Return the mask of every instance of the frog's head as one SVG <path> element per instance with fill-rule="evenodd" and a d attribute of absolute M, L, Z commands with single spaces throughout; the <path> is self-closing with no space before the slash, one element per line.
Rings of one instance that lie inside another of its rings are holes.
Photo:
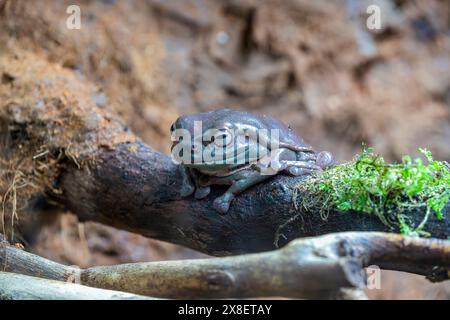
<path fill-rule="evenodd" d="M 225 126 L 231 122 L 244 121 L 244 118 L 238 119 L 237 114 L 245 114 L 236 110 L 226 109 L 213 110 L 215 111 L 198 113 L 190 115 L 181 116 L 172 124 L 171 128 L 171 132 L 172 132 L 178 129 L 183 129 L 188 130 L 192 135 L 194 132 L 194 125 L 200 123 L 202 127 L 203 131 L 216 128 Z"/>
<path fill-rule="evenodd" d="M 251 127 L 255 121 L 255 117 L 248 113 L 227 109 L 220 109 L 215 111 L 200 113 L 180 117 L 171 125 L 172 145 L 172 154 L 177 162 L 196 168 L 201 169 L 207 167 L 212 170 L 234 168 L 238 164 L 248 163 L 257 160 L 248 156 L 248 149 L 257 146 L 247 139 L 242 139 L 241 134 L 239 129 Z M 245 155 L 247 156 L 246 160 L 237 160 Z"/>

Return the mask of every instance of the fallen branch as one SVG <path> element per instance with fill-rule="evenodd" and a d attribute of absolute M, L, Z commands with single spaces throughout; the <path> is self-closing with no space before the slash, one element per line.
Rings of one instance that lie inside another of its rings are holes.
<path fill-rule="evenodd" d="M 391 234 L 371 232 L 348 232 L 295 240 L 283 248 L 268 252 L 219 258 L 141 263 L 135 263 L 79 269 L 55 263 L 5 244 L 0 248 L 0 261 L 4 271 L 14 272 L 62 281 L 77 277 L 82 285 L 129 292 L 150 296 L 169 298 L 222 298 L 271 297 L 275 296 L 301 298 L 359 297 L 358 290 L 364 288 L 365 280 L 363 268 L 375 264 L 382 268 L 404 271 L 425 275 L 434 280 L 439 281 L 449 279 L 450 261 L 450 242 L 443 240 L 414 238 Z"/>
<path fill-rule="evenodd" d="M 152 298 L 122 292 L 93 288 L 75 284 L 33 277 L 24 275 L 5 272 L 0 272 L 0 300 L 147 300 Z"/>

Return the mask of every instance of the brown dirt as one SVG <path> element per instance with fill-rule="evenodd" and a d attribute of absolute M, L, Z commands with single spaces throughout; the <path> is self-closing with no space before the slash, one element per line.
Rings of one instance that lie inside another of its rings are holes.
<path fill-rule="evenodd" d="M 92 145 L 89 134 L 79 136 L 69 129 L 80 125 L 90 128 L 108 146 L 130 138 L 125 132 L 115 141 L 102 134 L 102 126 L 115 126 L 117 113 L 135 134 L 158 150 L 169 152 L 169 124 L 180 114 L 209 110 L 224 106 L 277 116 L 288 123 L 317 149 L 331 150 L 339 160 L 348 160 L 359 150 L 363 141 L 391 161 L 399 160 L 404 153 L 416 154 L 417 147 L 428 147 L 438 159 L 450 161 L 450 5 L 448 1 L 346 1 L 271 0 L 263 2 L 248 0 L 211 1 L 199 0 L 177 1 L 150 0 L 142 1 L 76 1 L 82 9 L 82 30 L 70 30 L 65 27 L 67 5 L 74 2 L 42 0 L 38 7 L 30 1 L 0 0 L 0 113 L 16 111 L 17 125 L 29 125 L 30 143 L 27 154 L 19 153 L 21 159 L 11 159 L 2 154 L 1 177 L 5 183 L 1 195 L 11 212 L 15 193 L 20 192 L 31 194 L 52 186 L 53 174 L 47 177 L 45 186 L 36 185 L 24 178 L 50 171 L 39 165 L 43 151 L 47 166 L 49 158 L 58 159 L 58 149 L 82 162 L 84 151 Z M 59 261 L 83 266 L 192 256 L 193 252 L 92 223 L 80 227 L 73 215 L 62 215 L 41 230 L 31 250 Z M 67 115 L 76 116 L 49 120 L 44 128 L 29 123 L 28 107 L 39 103 L 42 96 L 49 98 L 42 102 L 48 108 L 67 108 Z M 382 6 L 383 30 L 371 32 L 364 28 L 365 8 L 369 2 Z M 384 297 L 424 297 L 423 283 L 411 279 L 409 290 L 392 289 L 383 293 Z M 96 123 L 95 119 L 78 119 L 76 108 L 107 113 L 106 105 L 112 109 L 108 123 Z M 14 82 L 33 87 L 40 91 L 34 96 L 23 96 Z M 361 8 L 352 11 L 350 3 L 360 3 Z M 69 92 L 63 100 L 57 101 L 61 91 Z M 51 136 L 39 133 L 55 131 Z M 8 188 L 14 183 L 22 188 Z"/>

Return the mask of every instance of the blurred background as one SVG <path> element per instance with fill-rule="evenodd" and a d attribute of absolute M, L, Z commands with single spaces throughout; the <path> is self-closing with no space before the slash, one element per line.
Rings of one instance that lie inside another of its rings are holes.
<path fill-rule="evenodd" d="M 274 116 L 284 120 L 317 150 L 330 150 L 339 161 L 349 160 L 360 150 L 362 143 L 372 146 L 389 161 L 399 161 L 404 154 L 417 155 L 417 147 L 425 147 L 431 150 L 437 159 L 450 161 L 450 1 L 366 0 L 309 1 L 305 0 L 222 0 L 50 1 L 0 0 L 0 48 L 4 50 L 20 49 L 30 51 L 77 73 L 81 78 L 98 86 L 101 91 L 95 98 L 97 103 L 112 108 L 138 136 L 157 150 L 168 153 L 170 144 L 169 126 L 179 115 L 228 107 Z M 199 253 L 93 223 L 79 223 L 75 217 L 66 212 L 41 230 L 37 241 L 26 248 L 41 255 L 64 263 L 85 266 L 131 262 L 205 257 Z M 381 290 L 369 290 L 370 298 L 383 298 L 450 299 L 450 284 L 433 285 L 421 277 L 392 272 L 383 272 Z M 67 6 L 77 4 L 81 10 L 81 29 L 67 29 Z M 376 5 L 380 9 L 381 29 L 369 30 L 366 26 L 368 5 Z"/>

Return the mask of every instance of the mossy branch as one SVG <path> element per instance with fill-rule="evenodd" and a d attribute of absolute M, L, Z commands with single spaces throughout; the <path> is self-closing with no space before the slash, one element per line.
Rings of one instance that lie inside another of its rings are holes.
<path fill-rule="evenodd" d="M 401 164 L 387 164 L 381 156 L 373 153 L 373 148 L 364 150 L 350 162 L 330 169 L 323 172 L 314 173 L 313 177 L 298 186 L 298 192 L 303 191 L 304 197 L 299 199 L 295 197 L 295 206 L 298 211 L 308 211 L 316 214 L 318 212 L 325 222 L 331 209 L 347 212 L 349 211 L 358 212 L 374 215 L 387 227 L 399 229 L 402 234 L 421 236 L 429 236 L 432 234 L 423 230 L 432 212 L 438 220 L 442 220 L 445 207 L 450 199 L 450 165 L 446 162 L 434 160 L 431 151 L 423 149 L 418 149 L 426 158 L 427 164 L 421 158 L 417 158 L 413 161 L 410 156 L 405 156 Z M 413 220 L 410 215 L 413 209 L 420 209 L 425 212 L 423 219 L 419 222 Z"/>

